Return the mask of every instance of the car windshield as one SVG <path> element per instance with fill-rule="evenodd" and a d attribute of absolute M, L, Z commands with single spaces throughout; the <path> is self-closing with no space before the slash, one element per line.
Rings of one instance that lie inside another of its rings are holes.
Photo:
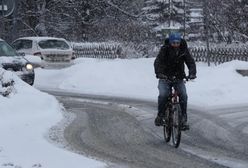
<path fill-rule="evenodd" d="M 9 45 L 4 41 L 0 41 L 0 56 L 17 56 L 17 54 L 15 50 Z"/>
<path fill-rule="evenodd" d="M 43 40 L 38 43 L 39 46 L 43 49 L 68 49 L 70 48 L 68 44 L 64 41 L 60 40 L 56 40 L 52 39 L 53 40 Z"/>

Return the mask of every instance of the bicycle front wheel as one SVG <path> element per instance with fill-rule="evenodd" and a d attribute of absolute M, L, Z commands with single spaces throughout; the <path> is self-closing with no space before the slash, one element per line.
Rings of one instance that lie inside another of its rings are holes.
<path fill-rule="evenodd" d="M 166 143 L 168 143 L 170 141 L 171 137 L 171 127 L 169 123 L 168 124 L 163 126 L 164 138 Z"/>
<path fill-rule="evenodd" d="M 171 138 L 171 130 L 172 132 L 171 128 L 172 130 L 171 123 L 170 108 L 167 108 L 165 112 L 165 114 L 163 120 L 163 127 L 164 139 L 167 144 L 170 140 Z"/>
<path fill-rule="evenodd" d="M 172 110 L 172 137 L 173 145 L 175 148 L 179 147 L 181 139 L 181 117 L 182 119 L 181 112 L 182 114 L 181 109 L 181 108 L 179 104 L 179 103 L 175 104 L 174 103 Z"/>

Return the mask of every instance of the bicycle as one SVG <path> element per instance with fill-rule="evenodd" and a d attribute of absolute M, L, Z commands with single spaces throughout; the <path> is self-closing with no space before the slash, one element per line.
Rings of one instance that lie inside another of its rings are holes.
<path fill-rule="evenodd" d="M 181 139 L 181 131 L 185 131 L 190 129 L 186 127 L 183 127 L 182 122 L 182 112 L 179 101 L 179 97 L 177 92 L 174 87 L 172 87 L 168 101 L 167 108 L 166 106 L 165 114 L 162 119 L 162 123 L 164 135 L 164 138 L 167 144 L 170 140 L 172 136 L 172 142 L 174 147 L 177 148 L 179 147 Z M 185 82 L 189 80 L 188 79 L 187 77 Z"/>

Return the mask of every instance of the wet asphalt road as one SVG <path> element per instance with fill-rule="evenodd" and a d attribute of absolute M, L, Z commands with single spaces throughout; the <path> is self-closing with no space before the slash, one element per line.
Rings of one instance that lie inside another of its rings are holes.
<path fill-rule="evenodd" d="M 190 108 L 188 112 L 189 115 L 191 130 L 183 133 L 182 140 L 180 147 L 176 149 L 170 144 L 166 144 L 163 139 L 162 128 L 155 127 L 153 122 L 156 112 L 156 103 L 152 102 L 132 99 L 101 96 L 95 96 L 79 94 L 75 94 L 51 91 L 46 91 L 54 95 L 63 104 L 67 112 L 75 114 L 76 118 L 64 129 L 64 137 L 72 150 L 78 153 L 99 159 L 108 163 L 109 167 L 124 168 L 178 168 L 183 167 L 187 168 L 230 167 L 235 167 L 243 168 L 248 167 L 248 146 L 247 135 L 238 130 L 241 127 L 233 127 L 224 120 L 210 113 Z"/>

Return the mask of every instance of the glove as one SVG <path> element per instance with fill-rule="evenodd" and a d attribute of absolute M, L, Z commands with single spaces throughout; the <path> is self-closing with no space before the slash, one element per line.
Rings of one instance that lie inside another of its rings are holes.
<path fill-rule="evenodd" d="M 196 79 L 196 75 L 189 75 L 188 78 L 189 79 L 191 80 Z"/>
<path fill-rule="evenodd" d="M 160 74 L 156 74 L 156 77 L 159 79 L 166 79 L 164 80 L 168 79 L 166 75 L 159 73 Z"/>

